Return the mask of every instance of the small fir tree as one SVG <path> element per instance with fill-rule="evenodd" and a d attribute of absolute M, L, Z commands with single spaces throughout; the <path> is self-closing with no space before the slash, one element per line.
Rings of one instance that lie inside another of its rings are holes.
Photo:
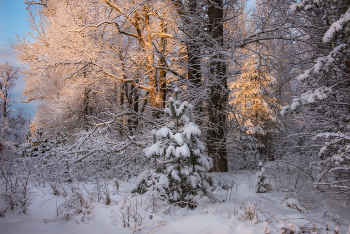
<path fill-rule="evenodd" d="M 58 164 L 56 160 L 58 158 L 62 158 L 65 153 L 65 150 L 67 135 L 64 130 L 63 134 L 59 132 L 53 137 L 48 137 L 44 132 L 42 128 L 38 128 L 34 126 L 31 126 L 31 130 L 25 135 L 29 143 L 24 143 L 19 145 L 15 155 L 18 161 L 23 161 L 28 167 L 30 163 L 33 167 L 35 164 L 35 170 L 31 172 L 38 178 L 43 179 L 47 179 L 51 181 L 57 181 L 72 182 L 72 176 L 70 172 L 70 167 L 68 161 L 63 164 Z M 51 163 L 53 160 L 56 161 L 53 167 Z M 45 167 L 50 164 L 52 166 Z"/>
<path fill-rule="evenodd" d="M 272 158 L 272 147 L 269 143 L 282 127 L 277 115 L 278 104 L 274 94 L 274 87 L 276 80 L 267 65 L 261 63 L 261 58 L 253 55 L 245 60 L 245 62 L 242 67 L 242 72 L 231 84 L 232 91 L 231 98 L 231 103 L 236 109 L 241 111 L 235 115 L 235 117 L 240 125 L 247 127 L 246 134 L 247 134 L 257 139 L 261 143 L 258 149 L 261 156 Z"/>
<path fill-rule="evenodd" d="M 259 167 L 259 171 L 257 173 L 256 190 L 257 193 L 265 193 L 270 191 L 271 189 L 270 181 L 268 176 L 265 175 L 265 167 L 264 167 L 262 162 L 259 162 L 258 167 Z"/>
<path fill-rule="evenodd" d="M 260 59 L 255 56 L 246 59 L 244 66 L 242 66 L 242 74 L 237 79 L 232 82 L 232 90 L 233 88 L 231 103 L 238 108 L 237 109 L 241 110 L 241 114 L 238 118 L 241 124 L 248 127 L 249 134 L 254 134 L 263 135 L 271 132 L 273 133 L 279 131 L 280 125 L 276 111 L 277 108 L 276 99 L 273 94 L 273 86 L 277 80 L 270 74 L 270 72 L 266 67 L 266 65 L 261 64 Z"/>
<path fill-rule="evenodd" d="M 240 169 L 256 169 L 260 158 L 261 157 L 258 148 L 264 146 L 252 135 L 246 133 L 249 129 L 249 128 L 245 126 L 241 126 L 243 127 L 237 128 L 236 144 L 243 150 L 243 151 L 240 157 L 240 158 L 244 161 L 239 164 L 241 164 Z"/>
<path fill-rule="evenodd" d="M 28 143 L 24 143 L 18 146 L 17 154 L 23 157 L 35 157 L 46 154 L 49 155 L 53 154 L 53 153 L 56 149 L 60 149 L 64 146 L 66 142 L 67 134 L 58 132 L 54 138 L 48 139 L 42 128 L 37 128 L 34 126 L 29 127 L 31 128 L 26 135 L 26 140 L 27 138 Z"/>
<path fill-rule="evenodd" d="M 144 150 L 145 156 L 153 162 L 153 168 L 142 173 L 138 178 L 134 192 L 144 193 L 149 190 L 153 197 L 160 199 L 165 199 L 174 204 L 184 207 L 187 205 L 191 208 L 195 208 L 201 203 L 209 201 L 208 192 L 212 184 L 211 178 L 206 172 L 213 166 L 212 159 L 203 154 L 205 148 L 202 142 L 198 138 L 201 134 L 199 127 L 195 124 L 191 105 L 186 102 L 180 103 L 177 98 L 179 89 L 175 88 L 175 98 L 169 98 L 169 108 L 165 108 L 165 113 L 171 120 L 170 128 L 164 127 L 157 131 L 153 131 L 153 145 Z M 173 135 L 171 128 L 177 133 Z"/>

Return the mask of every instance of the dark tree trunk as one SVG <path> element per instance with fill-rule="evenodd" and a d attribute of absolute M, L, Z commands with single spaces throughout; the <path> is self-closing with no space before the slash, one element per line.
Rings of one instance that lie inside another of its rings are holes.
<path fill-rule="evenodd" d="M 211 59 L 210 66 L 210 100 L 208 105 L 209 125 L 207 145 L 208 153 L 213 159 L 214 166 L 211 171 L 222 172 L 228 171 L 227 163 L 226 140 L 226 106 L 228 102 L 228 92 L 226 72 L 226 64 L 223 57 L 218 50 L 223 47 L 223 4 L 222 0 L 212 0 L 208 9 L 209 25 L 209 31 L 212 41 L 209 47 L 211 51 L 214 55 Z"/>
<path fill-rule="evenodd" d="M 129 97 L 128 99 L 129 103 L 129 109 L 134 111 L 136 113 L 140 112 L 139 111 L 139 93 L 137 89 L 134 85 L 131 84 L 131 87 Z M 138 125 L 138 119 L 136 116 L 132 115 L 128 118 L 128 126 L 130 134 L 133 134 L 133 131 L 135 131 Z"/>
<path fill-rule="evenodd" d="M 83 126 L 84 130 L 88 131 L 90 126 L 88 119 L 88 118 L 91 114 L 90 100 L 90 95 L 91 89 L 90 89 L 87 87 L 85 87 L 83 95 L 84 95 L 83 104 L 83 114 L 82 112 L 83 118 Z"/>
<path fill-rule="evenodd" d="M 159 72 L 159 92 L 161 103 L 160 107 L 163 108 L 165 107 L 166 96 L 167 92 L 166 81 L 166 75 L 167 73 L 165 69 L 160 69 Z M 162 67 L 166 67 L 166 63 L 165 58 L 161 57 L 159 61 L 159 66 Z"/>
<path fill-rule="evenodd" d="M 198 19 L 197 14 L 197 9 L 198 5 L 197 0 L 189 0 L 189 17 L 186 21 L 186 26 L 188 38 L 187 39 L 187 44 L 188 66 L 188 78 L 195 89 L 200 85 L 201 79 L 201 66 L 200 45 L 199 41 L 200 37 L 200 31 L 199 22 L 195 23 Z"/>
<path fill-rule="evenodd" d="M 207 145 L 208 154 L 213 158 L 214 164 L 212 171 L 227 171 L 226 144 L 226 116 L 225 112 L 228 99 L 226 71 L 226 65 L 223 60 L 223 56 L 218 53 L 211 58 L 210 69 L 210 97 L 208 109 L 209 125 Z M 188 78 L 194 91 L 200 87 L 202 78 L 201 69 L 201 48 L 203 45 L 201 35 L 206 32 L 201 29 L 201 21 L 205 20 L 199 14 L 204 8 L 198 5 L 199 0 L 189 0 L 188 5 L 188 12 L 182 1 L 178 0 L 172 0 L 179 14 L 183 17 L 184 23 L 184 27 L 187 37 L 186 41 L 188 60 Z M 223 44 L 223 26 L 222 22 L 223 16 L 223 4 L 222 0 L 211 0 L 208 10 L 209 24 L 209 32 L 213 43 L 209 44 L 207 49 L 212 50 L 211 52 L 215 52 L 215 48 L 220 48 Z M 198 109 L 201 113 L 201 106 L 197 106 Z"/>
<path fill-rule="evenodd" d="M 200 18 L 198 14 L 199 9 L 198 4 L 198 0 L 189 0 L 187 6 L 180 0 L 172 0 L 175 7 L 178 13 L 182 17 L 183 23 L 183 30 L 185 31 L 186 35 L 187 59 L 187 69 L 188 77 L 190 84 L 194 86 L 194 88 L 198 87 L 200 84 L 202 76 L 201 71 L 201 54 L 200 47 L 202 46 L 200 43 L 200 34 L 202 33 L 200 29 Z"/>
<path fill-rule="evenodd" d="M 160 69 L 159 72 L 159 90 L 160 100 L 162 101 L 161 106 L 161 108 L 165 108 L 166 95 L 167 95 L 166 79 L 167 73 L 166 69 Z M 167 43 L 167 39 L 164 37 L 162 37 L 161 40 L 161 53 L 162 53 L 159 59 L 159 61 L 160 67 L 164 68 L 167 67 L 166 59 L 165 56 Z M 167 33 L 168 31 L 167 27 L 163 20 L 162 20 L 160 24 L 162 33 Z"/>
<path fill-rule="evenodd" d="M 91 107 L 92 101 L 92 97 L 93 93 L 91 89 L 90 87 L 89 89 L 89 85 L 88 85 L 84 88 L 83 97 L 83 111 L 82 109 L 83 126 L 84 130 L 88 131 L 91 126 L 88 119 L 92 114 L 92 105 Z M 84 71 L 83 74 L 84 79 L 84 83 L 88 84 L 87 72 L 88 71 Z"/>

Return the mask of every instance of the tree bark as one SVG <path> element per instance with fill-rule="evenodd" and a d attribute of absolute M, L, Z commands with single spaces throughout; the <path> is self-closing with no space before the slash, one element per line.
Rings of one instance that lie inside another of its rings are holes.
<path fill-rule="evenodd" d="M 227 163 L 226 140 L 226 106 L 228 102 L 228 91 L 226 72 L 226 64 L 223 56 L 218 49 L 222 48 L 223 44 L 223 0 L 212 0 L 208 9 L 209 25 L 209 33 L 213 42 L 208 45 L 214 55 L 211 59 L 210 66 L 210 100 L 208 105 L 209 125 L 207 144 L 208 153 L 213 159 L 214 166 L 210 171 L 221 172 L 228 171 Z"/>
<path fill-rule="evenodd" d="M 200 47 L 199 43 L 200 29 L 198 23 L 193 23 L 198 18 L 196 12 L 197 14 L 197 4 L 198 6 L 197 0 L 189 0 L 189 18 L 184 22 L 186 23 L 187 35 L 189 35 L 187 41 L 188 68 L 188 78 L 192 84 L 196 89 L 200 85 L 201 79 L 201 66 Z"/>
<path fill-rule="evenodd" d="M 175 7 L 178 13 L 182 17 L 183 23 L 183 29 L 187 36 L 186 40 L 187 54 L 187 70 L 188 78 L 191 83 L 195 88 L 199 86 L 202 78 L 201 69 L 201 59 L 200 55 L 201 53 L 200 48 L 201 46 L 199 41 L 201 31 L 200 31 L 198 14 L 198 0 L 189 0 L 186 8 L 182 1 L 178 0 L 172 0 Z"/>
<path fill-rule="evenodd" d="M 167 39 L 163 36 L 160 41 L 160 50 L 161 54 L 159 55 L 158 66 L 162 68 L 158 71 L 159 94 L 159 99 L 161 102 L 160 106 L 161 108 L 165 108 L 165 104 L 167 92 L 166 79 L 167 73 L 166 69 L 161 69 L 167 67 L 167 64 L 165 56 L 167 43 Z M 161 32 L 165 34 L 167 33 L 167 28 L 165 23 L 163 19 L 162 18 L 160 23 L 161 31 Z"/>

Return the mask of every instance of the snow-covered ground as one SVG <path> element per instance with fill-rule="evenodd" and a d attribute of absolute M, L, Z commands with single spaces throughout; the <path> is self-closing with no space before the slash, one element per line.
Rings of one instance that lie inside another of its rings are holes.
<path fill-rule="evenodd" d="M 108 188 L 91 183 L 84 183 L 72 185 L 56 186 L 56 193 L 61 195 L 54 195 L 53 186 L 33 186 L 31 190 L 33 197 L 26 213 L 7 212 L 4 217 L 0 217 L 0 233 L 4 234 L 77 233 L 96 233 L 100 234 L 119 233 L 147 233 L 192 234 L 196 233 L 207 234 L 222 234 L 289 233 L 326 233 L 334 233 L 347 234 L 350 218 L 350 209 L 328 194 L 321 193 L 303 186 L 293 186 L 300 191 L 294 193 L 291 188 L 286 191 L 278 187 L 279 183 L 288 183 L 277 178 L 271 180 L 273 190 L 264 194 L 257 194 L 255 184 L 256 176 L 246 171 L 237 174 L 229 173 L 219 173 L 213 174 L 217 187 L 213 193 L 218 200 L 216 203 L 203 205 L 193 210 L 170 206 L 155 201 L 151 202 L 147 194 L 135 196 L 130 194 L 128 190 L 133 184 L 133 180 L 126 182 L 119 181 L 119 189 L 112 180 L 107 184 Z M 5 207 L 4 199 L 0 200 L 0 211 Z M 109 191 L 111 199 L 107 199 L 106 195 L 105 191 Z M 99 193 L 100 202 L 97 201 Z M 104 204 L 110 200 L 109 205 Z"/>

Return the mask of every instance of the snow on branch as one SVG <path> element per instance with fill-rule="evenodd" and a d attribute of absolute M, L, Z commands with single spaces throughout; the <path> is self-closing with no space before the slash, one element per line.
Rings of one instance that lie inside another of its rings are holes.
<path fill-rule="evenodd" d="M 344 134 L 340 132 L 336 133 L 326 132 L 322 133 L 319 134 L 315 136 L 317 137 L 326 137 L 326 139 L 330 137 L 330 136 L 334 137 L 338 137 L 348 140 L 350 140 L 350 136 Z"/>
<path fill-rule="evenodd" d="M 346 12 L 339 20 L 335 21 L 327 31 L 324 36 L 323 38 L 323 42 L 326 43 L 330 42 L 332 40 L 336 40 L 335 35 L 341 31 L 346 30 L 344 31 L 349 31 L 350 29 L 350 7 Z"/>
<path fill-rule="evenodd" d="M 99 129 L 103 127 L 108 126 L 116 122 L 119 117 L 129 115 L 138 115 L 136 116 L 146 118 L 140 115 L 140 114 L 133 111 L 126 111 L 118 114 L 115 114 L 111 120 L 97 124 L 96 123 L 93 129 L 92 129 L 82 138 L 75 144 L 68 149 L 67 152 L 68 152 L 75 148 L 80 149 L 82 146 L 86 141 L 88 139 Z M 137 144 L 136 142 L 133 143 L 140 147 L 144 147 L 140 144 Z M 151 123 L 153 122 L 149 121 L 147 122 Z"/>

